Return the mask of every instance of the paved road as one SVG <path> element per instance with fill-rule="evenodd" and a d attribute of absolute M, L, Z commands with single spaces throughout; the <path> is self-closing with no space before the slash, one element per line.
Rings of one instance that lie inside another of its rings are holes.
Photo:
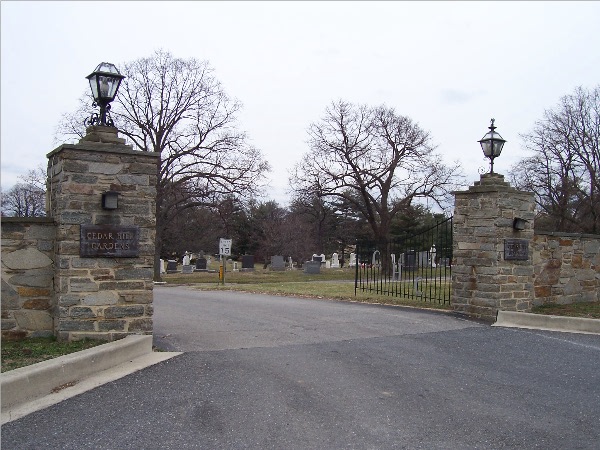
<path fill-rule="evenodd" d="M 157 288 L 155 298 L 155 342 L 165 349 L 186 351 L 183 355 L 118 380 L 2 427 L 2 449 L 181 449 L 188 448 L 211 449 L 444 449 L 487 448 L 598 449 L 600 441 L 600 340 L 599 336 L 494 328 L 440 314 L 382 306 L 232 293 L 211 293 L 182 288 Z"/>

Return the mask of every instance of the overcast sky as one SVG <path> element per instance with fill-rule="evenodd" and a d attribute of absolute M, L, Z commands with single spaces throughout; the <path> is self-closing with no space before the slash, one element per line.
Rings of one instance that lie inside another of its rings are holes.
<path fill-rule="evenodd" d="M 46 155 L 61 143 L 55 141 L 55 130 L 62 114 L 76 109 L 79 97 L 89 88 L 85 77 L 103 60 L 119 65 L 163 49 L 177 57 L 207 60 L 228 94 L 244 103 L 238 122 L 272 165 L 270 198 L 285 205 L 288 171 L 307 150 L 307 126 L 322 117 L 326 105 L 337 99 L 373 106 L 384 104 L 409 117 L 428 130 L 447 162 L 460 161 L 469 185 L 479 178 L 478 168 L 489 168 L 478 144 L 493 117 L 499 133 L 508 141 L 500 158 L 495 161 L 495 171 L 508 175 L 511 165 L 524 155 L 519 134 L 530 130 L 546 109 L 555 108 L 561 97 L 572 93 L 578 85 L 588 89 L 600 83 L 600 2 L 343 2 L 226 2 L 41 2 L 1 1 L 1 183 L 4 190 L 17 183 L 17 177 L 40 165 L 46 167 Z"/>

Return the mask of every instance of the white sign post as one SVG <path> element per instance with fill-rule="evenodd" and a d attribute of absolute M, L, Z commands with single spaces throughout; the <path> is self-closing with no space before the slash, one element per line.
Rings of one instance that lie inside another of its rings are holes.
<path fill-rule="evenodd" d="M 219 245 L 219 253 L 223 262 L 222 269 L 220 276 L 223 286 L 225 283 L 226 260 L 227 256 L 231 256 L 232 239 L 220 238 Z"/>

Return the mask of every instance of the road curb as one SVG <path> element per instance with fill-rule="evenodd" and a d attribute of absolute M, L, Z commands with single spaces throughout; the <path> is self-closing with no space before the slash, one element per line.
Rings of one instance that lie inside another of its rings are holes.
<path fill-rule="evenodd" d="M 1 374 L 1 396 L 2 424 L 65 399 L 89 389 L 180 354 L 168 352 L 152 352 L 152 335 L 132 335 L 119 340 L 21 368 L 15 369 Z M 92 384 L 81 382 L 93 378 Z"/>
<path fill-rule="evenodd" d="M 523 328 L 576 333 L 591 334 L 600 334 L 600 320 L 596 319 L 547 315 L 508 311 L 498 311 L 497 320 L 492 326 L 505 327 Z"/>

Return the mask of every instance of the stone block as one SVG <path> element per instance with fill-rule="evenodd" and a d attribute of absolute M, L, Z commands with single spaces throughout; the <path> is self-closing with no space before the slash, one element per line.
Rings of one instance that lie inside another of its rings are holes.
<path fill-rule="evenodd" d="M 77 305 L 79 304 L 81 300 L 81 296 L 73 294 L 63 294 L 65 295 L 60 295 L 58 298 L 58 306 L 61 307 L 68 307 L 72 306 Z"/>
<path fill-rule="evenodd" d="M 123 170 L 123 164 L 116 164 L 100 162 L 92 162 L 88 164 L 88 173 L 96 173 L 106 175 L 115 175 L 121 173 Z"/>
<path fill-rule="evenodd" d="M 13 329 L 17 327 L 17 323 L 16 320 L 12 319 L 8 319 L 2 318 L 1 321 L 1 330 L 9 330 Z"/>
<path fill-rule="evenodd" d="M 14 311 L 14 317 L 17 322 L 17 324 L 20 329 L 31 330 L 53 330 L 53 320 L 49 312 L 33 310 Z"/>
<path fill-rule="evenodd" d="M 44 226 L 31 226 L 27 228 L 24 235 L 24 239 L 30 240 L 41 240 L 52 241 L 55 237 L 56 232 L 54 224 L 49 224 Z"/>
<path fill-rule="evenodd" d="M 99 291 L 98 284 L 91 280 L 86 278 L 71 278 L 69 281 L 69 287 L 71 292 L 94 292 Z"/>
<path fill-rule="evenodd" d="M 51 307 L 50 300 L 48 299 L 31 299 L 24 302 L 22 307 L 24 308 L 22 309 L 41 310 L 47 310 Z"/>
<path fill-rule="evenodd" d="M 541 298 L 550 297 L 552 293 L 551 286 L 549 285 L 540 285 L 534 287 L 534 293 L 536 298 Z"/>
<path fill-rule="evenodd" d="M 92 319 L 97 317 L 97 315 L 91 308 L 87 307 L 78 307 L 74 306 L 69 309 L 69 317 L 72 319 Z"/>
<path fill-rule="evenodd" d="M 124 303 L 147 304 L 151 304 L 153 301 L 153 294 L 151 290 L 147 290 L 145 291 L 139 291 L 134 293 L 120 292 L 120 298 L 119 303 L 123 304 Z"/>
<path fill-rule="evenodd" d="M 85 295 L 81 300 L 82 305 L 92 306 L 113 305 L 117 304 L 119 298 L 118 293 L 111 291 L 101 291 L 94 293 Z"/>
<path fill-rule="evenodd" d="M 125 320 L 103 320 L 98 322 L 98 331 L 125 331 L 125 327 L 128 321 Z"/>
<path fill-rule="evenodd" d="M 51 293 L 50 289 L 46 288 L 32 287 L 19 286 L 15 288 L 20 297 L 49 297 Z"/>
<path fill-rule="evenodd" d="M 52 265 L 53 261 L 45 254 L 34 248 L 29 247 L 24 249 L 20 249 L 9 253 L 3 252 L 2 257 L 2 261 L 3 265 L 12 270 L 44 268 Z"/>
<path fill-rule="evenodd" d="M 144 306 L 140 305 L 132 305 L 130 306 L 115 306 L 109 307 L 104 310 L 104 318 L 109 319 L 122 318 L 143 316 L 144 312 Z"/>
<path fill-rule="evenodd" d="M 124 268 L 115 270 L 115 280 L 136 280 L 153 279 L 153 268 Z"/>
<path fill-rule="evenodd" d="M 141 319 L 136 319 L 132 320 L 129 324 L 128 331 L 131 332 L 152 332 L 153 322 L 151 318 L 143 318 Z"/>
<path fill-rule="evenodd" d="M 65 159 L 62 164 L 62 169 L 67 172 L 83 173 L 87 173 L 88 171 L 88 164 L 82 163 L 75 160 L 69 159 Z"/>
<path fill-rule="evenodd" d="M 116 179 L 121 185 L 147 186 L 150 184 L 149 179 L 149 175 L 141 175 L 125 174 L 117 175 Z"/>
<path fill-rule="evenodd" d="M 97 259 L 93 258 L 83 258 L 77 257 L 72 259 L 71 263 L 71 267 L 75 269 L 92 269 L 97 267 Z"/>
<path fill-rule="evenodd" d="M 145 290 L 146 288 L 146 284 L 142 281 L 118 281 L 116 284 L 116 288 L 117 290 L 126 291 Z"/>
<path fill-rule="evenodd" d="M 94 321 L 78 320 L 59 320 L 58 331 L 95 331 Z"/>
<path fill-rule="evenodd" d="M 132 174 L 140 174 L 155 175 L 157 170 L 156 164 L 138 163 L 133 163 L 129 165 L 129 172 Z"/>
<path fill-rule="evenodd" d="M 89 184 L 94 185 L 98 183 L 98 176 L 85 174 L 75 174 L 71 175 L 71 180 L 76 183 L 85 184 Z"/>
<path fill-rule="evenodd" d="M 59 220 L 61 223 L 72 224 L 83 224 L 92 222 L 92 217 L 91 213 L 87 212 L 69 211 L 64 211 L 60 213 Z M 78 243 L 77 244 L 77 254 L 79 253 L 78 250 L 79 250 Z"/>

